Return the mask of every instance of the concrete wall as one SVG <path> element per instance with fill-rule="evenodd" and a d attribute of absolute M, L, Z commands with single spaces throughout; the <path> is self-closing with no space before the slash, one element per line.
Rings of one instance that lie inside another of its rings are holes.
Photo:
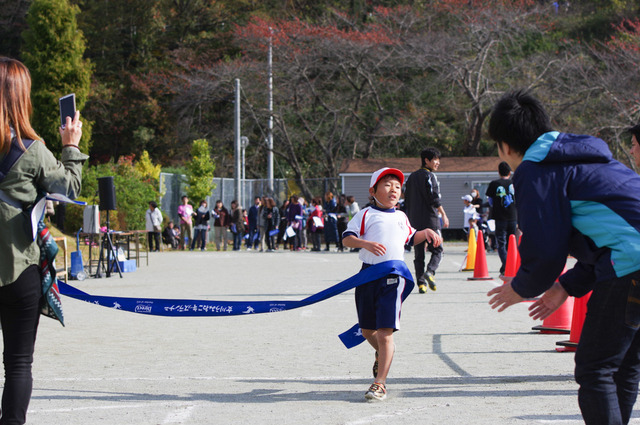
<path fill-rule="evenodd" d="M 478 189 L 483 199 L 487 187 L 490 181 L 498 178 L 497 172 L 478 172 L 474 173 L 437 173 L 442 196 L 442 203 L 450 221 L 450 228 L 455 229 L 462 229 L 464 220 L 462 211 L 463 207 L 462 196 L 469 193 L 474 187 Z M 368 203 L 368 191 L 371 174 L 342 174 L 342 180 L 343 193 L 355 196 L 357 202 L 362 207 Z M 410 174 L 405 174 L 405 178 L 408 178 Z"/>

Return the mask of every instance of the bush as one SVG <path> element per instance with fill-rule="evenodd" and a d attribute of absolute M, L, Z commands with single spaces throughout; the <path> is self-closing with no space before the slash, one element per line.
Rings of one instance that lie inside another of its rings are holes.
<path fill-rule="evenodd" d="M 112 162 L 95 166 L 85 166 L 83 173 L 82 190 L 79 199 L 84 201 L 91 205 L 99 205 L 98 182 L 99 177 L 113 176 L 116 195 L 116 203 L 117 211 L 110 212 L 110 228 L 114 230 L 143 230 L 145 226 L 145 214 L 150 201 L 159 201 L 158 182 L 151 178 L 144 178 L 134 165 L 131 157 L 123 157 L 116 163 Z M 65 221 L 65 229 L 75 233 L 82 225 L 83 208 L 72 207 L 67 209 Z M 101 225 L 106 225 L 106 214 L 101 213 Z"/>

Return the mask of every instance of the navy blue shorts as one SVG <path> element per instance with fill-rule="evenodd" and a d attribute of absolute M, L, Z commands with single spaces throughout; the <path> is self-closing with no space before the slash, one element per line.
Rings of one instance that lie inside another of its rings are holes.
<path fill-rule="evenodd" d="M 374 330 L 382 328 L 390 328 L 396 330 L 400 329 L 400 320 L 402 303 L 413 289 L 414 284 L 401 276 L 392 274 L 380 279 L 356 287 L 355 298 L 359 324 L 360 328 Z"/>

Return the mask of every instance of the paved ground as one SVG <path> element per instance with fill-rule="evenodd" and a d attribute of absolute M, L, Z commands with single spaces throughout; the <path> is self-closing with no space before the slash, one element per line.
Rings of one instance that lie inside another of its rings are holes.
<path fill-rule="evenodd" d="M 65 298 L 66 329 L 50 319 L 42 319 L 36 350 L 33 396 L 28 417 L 30 424 L 352 424 L 581 424 L 573 378 L 573 354 L 555 352 L 555 341 L 568 339 L 563 335 L 539 335 L 530 330 L 535 323 L 527 317 L 526 305 L 518 305 L 499 315 L 488 307 L 486 293 L 498 281 L 466 281 L 470 273 L 459 272 L 467 244 L 449 244 L 437 279 L 439 291 L 420 295 L 415 290 L 404 305 L 402 330 L 396 334 L 397 351 L 388 382 L 389 398 L 381 403 L 366 403 L 362 396 L 370 383 L 373 352 L 366 344 L 347 351 L 336 336 L 356 322 L 352 291 L 306 308 L 271 314 L 222 318 L 162 318 L 117 311 Z M 119 277 L 71 282 L 81 289 L 99 295 L 232 300 L 302 299 L 355 273 L 360 266 L 356 253 L 242 252 L 153 252 L 148 265 Z M 488 254 L 489 269 L 497 276 L 498 256 Z M 407 264 L 412 265 L 412 254 L 407 254 Z M 640 423 L 637 413 L 631 423 Z"/>

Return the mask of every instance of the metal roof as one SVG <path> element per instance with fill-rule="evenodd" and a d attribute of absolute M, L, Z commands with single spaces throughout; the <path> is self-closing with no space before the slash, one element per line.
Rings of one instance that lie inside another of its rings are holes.
<path fill-rule="evenodd" d="M 383 167 L 397 168 L 405 173 L 410 173 L 421 167 L 421 161 L 419 156 L 408 158 L 380 158 L 352 159 L 344 161 L 340 170 L 340 175 L 351 174 L 371 173 Z M 498 166 L 502 160 L 498 157 L 441 157 L 438 173 L 457 172 L 497 172 Z"/>

